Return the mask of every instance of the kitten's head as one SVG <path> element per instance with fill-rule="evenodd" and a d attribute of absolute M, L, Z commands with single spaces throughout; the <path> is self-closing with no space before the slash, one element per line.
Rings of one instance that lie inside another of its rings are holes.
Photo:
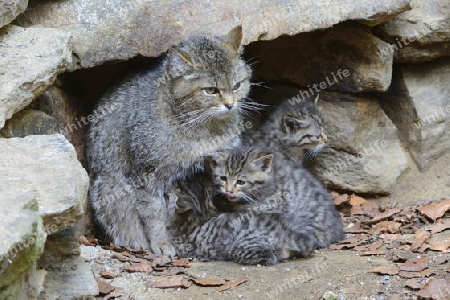
<path fill-rule="evenodd" d="M 323 148 L 327 141 L 327 137 L 324 133 L 323 128 L 323 119 L 316 105 L 319 96 L 318 94 L 314 101 L 305 101 L 293 104 L 288 100 L 280 106 L 274 114 L 270 121 L 272 128 L 274 131 L 273 136 L 277 139 L 279 144 L 282 148 L 284 154 L 298 161 L 314 159 Z"/>
<path fill-rule="evenodd" d="M 246 147 L 244 148 L 236 148 L 226 151 L 222 151 L 216 154 L 206 157 L 206 163 L 211 173 L 213 183 L 215 187 L 215 194 L 225 195 L 230 202 L 244 201 L 247 202 L 255 202 L 260 194 L 264 194 L 264 190 L 271 186 L 273 181 L 273 162 L 274 154 L 271 150 L 253 147 Z"/>
<path fill-rule="evenodd" d="M 239 25 L 233 29 L 225 37 L 202 36 L 193 36 L 185 42 L 170 50 L 168 55 L 167 76 L 169 77 L 170 91 L 173 99 L 171 105 L 172 112 L 180 123 L 189 127 L 207 123 L 212 124 L 218 121 L 236 120 L 239 116 L 239 111 L 249 105 L 242 105 L 249 91 L 250 85 L 249 79 L 251 74 L 250 67 L 240 58 L 242 34 L 242 29 Z"/>

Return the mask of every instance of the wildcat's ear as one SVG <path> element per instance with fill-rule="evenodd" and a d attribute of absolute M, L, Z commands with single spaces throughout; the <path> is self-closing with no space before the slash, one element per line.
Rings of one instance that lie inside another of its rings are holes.
<path fill-rule="evenodd" d="M 306 122 L 290 116 L 283 116 L 282 121 L 282 128 L 285 133 L 291 133 L 297 131 L 301 128 L 303 128 L 307 126 Z"/>
<path fill-rule="evenodd" d="M 234 52 L 238 53 L 241 45 L 243 35 L 242 32 L 242 26 L 240 25 L 235 27 L 229 31 L 225 38 L 226 43 Z"/>
<path fill-rule="evenodd" d="M 315 105 L 317 105 L 318 104 L 319 96 L 321 94 L 318 93 L 314 99 L 315 100 L 310 101 Z"/>
<path fill-rule="evenodd" d="M 181 214 L 181 213 L 185 213 L 191 211 L 195 211 L 196 209 L 195 205 L 194 204 L 194 200 L 190 199 L 187 198 L 187 196 L 185 197 L 179 197 L 176 202 L 175 212 Z"/>
<path fill-rule="evenodd" d="M 251 163 L 254 168 L 263 172 L 267 173 L 271 171 L 274 155 L 273 153 L 264 151 L 264 152 L 257 153 L 259 154 L 252 161 Z"/>

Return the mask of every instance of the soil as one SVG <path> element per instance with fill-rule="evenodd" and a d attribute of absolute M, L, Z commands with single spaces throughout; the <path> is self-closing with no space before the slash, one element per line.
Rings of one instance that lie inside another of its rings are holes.
<path fill-rule="evenodd" d="M 193 284 L 188 288 L 173 288 L 163 289 L 146 287 L 146 283 L 161 280 L 168 277 L 138 272 L 130 273 L 121 271 L 122 263 L 112 256 L 111 251 L 102 249 L 98 246 L 82 246 L 82 256 L 90 263 L 96 278 L 101 278 L 100 273 L 105 270 L 119 276 L 112 279 L 104 279 L 116 289 L 106 297 L 124 299 L 280 299 L 418 299 L 418 291 L 404 286 L 407 279 L 397 275 L 379 275 L 368 271 L 380 266 L 391 266 L 395 264 L 383 255 L 361 256 L 354 250 L 330 250 L 326 249 L 317 251 L 309 258 L 283 262 L 273 266 L 248 266 L 224 262 L 189 262 L 190 267 L 185 269 L 187 276 L 199 278 L 236 280 L 245 279 L 244 283 L 222 292 L 217 291 L 217 287 L 204 287 Z M 390 196 L 377 199 L 382 204 L 388 205 L 411 206 L 427 200 L 434 202 L 450 199 L 450 155 L 440 158 L 429 171 L 421 173 L 412 167 L 399 180 L 395 190 Z M 422 285 L 431 278 L 450 280 L 450 253 L 427 251 L 423 253 L 415 253 L 416 258 L 428 256 L 431 276 L 416 279 Z M 450 240 L 450 229 L 433 235 L 432 240 L 441 241 Z M 446 296 L 436 293 L 433 299 L 450 299 L 450 288 L 447 286 Z M 323 297 L 328 293 L 328 298 Z"/>

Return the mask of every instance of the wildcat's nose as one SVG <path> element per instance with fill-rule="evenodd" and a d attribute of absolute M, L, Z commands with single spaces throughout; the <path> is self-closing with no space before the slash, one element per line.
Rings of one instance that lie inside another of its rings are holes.
<path fill-rule="evenodd" d="M 233 102 L 229 103 L 225 103 L 224 106 L 229 110 L 231 110 L 233 108 L 234 104 Z"/>

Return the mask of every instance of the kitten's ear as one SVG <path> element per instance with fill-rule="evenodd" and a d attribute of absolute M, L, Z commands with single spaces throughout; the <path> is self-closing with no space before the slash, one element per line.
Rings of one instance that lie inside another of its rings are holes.
<path fill-rule="evenodd" d="M 205 156 L 205 164 L 211 168 L 216 168 L 218 164 L 219 164 L 224 160 L 225 160 L 228 155 L 228 152 L 224 150 L 220 151 L 218 151 L 212 154 Z"/>
<path fill-rule="evenodd" d="M 260 170 L 263 172 L 267 173 L 271 171 L 274 154 L 270 152 L 260 152 L 255 159 L 251 162 L 253 167 L 258 170 Z"/>
<path fill-rule="evenodd" d="M 282 128 L 285 133 L 291 133 L 296 131 L 300 129 L 301 128 L 306 127 L 305 124 L 305 122 L 296 118 L 288 116 L 283 116 L 282 121 Z"/>
<path fill-rule="evenodd" d="M 238 53 L 241 45 L 243 35 L 242 32 L 242 27 L 243 26 L 239 25 L 230 30 L 228 34 L 226 35 L 225 39 L 226 43 L 234 52 Z"/>
<path fill-rule="evenodd" d="M 181 214 L 181 213 L 185 213 L 189 211 L 195 211 L 196 209 L 194 204 L 194 200 L 190 199 L 186 196 L 182 197 L 179 197 L 176 202 L 175 212 Z"/>
<path fill-rule="evenodd" d="M 196 69 L 198 68 L 198 64 L 196 64 L 189 53 L 183 50 L 182 50 L 174 47 L 169 50 L 169 54 L 172 62 L 177 59 L 181 58 L 181 60 L 188 64 Z"/>

